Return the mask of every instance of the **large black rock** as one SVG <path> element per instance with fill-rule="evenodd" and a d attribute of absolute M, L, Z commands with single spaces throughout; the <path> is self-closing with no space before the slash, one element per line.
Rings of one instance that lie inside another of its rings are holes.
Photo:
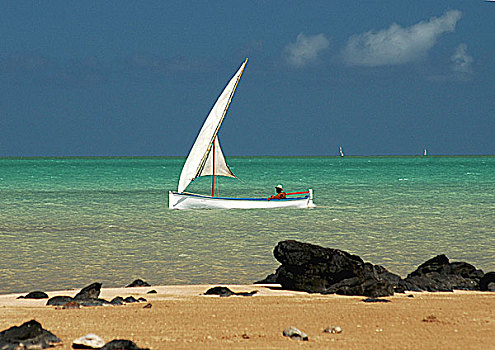
<path fill-rule="evenodd" d="M 341 250 L 328 248 L 292 240 L 286 240 L 278 243 L 274 250 L 274 256 L 282 264 L 275 273 L 275 279 L 272 275 L 269 279 L 281 284 L 283 289 L 302 291 L 313 293 L 336 293 L 346 295 L 359 295 L 375 297 L 392 295 L 401 280 L 400 276 L 388 272 L 385 268 L 366 263 L 358 255 L 353 255 Z"/>
<path fill-rule="evenodd" d="M 327 294 L 356 295 L 372 297 L 381 297 L 391 295 L 395 292 L 414 291 L 451 291 L 455 289 L 472 290 L 495 290 L 495 271 L 485 274 L 472 265 L 465 262 L 452 262 L 444 255 L 439 255 L 422 264 L 404 279 L 399 276 L 388 271 L 382 266 L 364 262 L 359 256 L 350 254 L 344 251 L 291 240 L 286 240 L 278 243 L 274 250 L 274 256 L 282 264 L 276 271 L 257 283 L 279 283 L 283 289 Z"/>
<path fill-rule="evenodd" d="M 416 291 L 429 291 L 434 292 L 439 291 L 468 290 L 480 290 L 480 281 L 484 274 L 482 270 L 478 270 L 472 265 L 465 262 L 450 262 L 448 258 L 442 254 L 430 259 L 421 265 L 414 271 L 407 275 L 404 281 L 406 289 Z"/>
<path fill-rule="evenodd" d="M 21 349 L 43 349 L 51 347 L 61 342 L 61 340 L 52 333 L 42 328 L 41 324 L 35 320 L 26 322 L 20 326 L 14 326 L 1 332 L 0 333 L 0 349 L 10 350 Z"/>

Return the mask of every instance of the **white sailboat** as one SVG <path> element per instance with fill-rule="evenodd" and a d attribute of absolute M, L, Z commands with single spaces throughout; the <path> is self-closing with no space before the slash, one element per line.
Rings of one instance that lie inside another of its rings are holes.
<path fill-rule="evenodd" d="M 343 152 L 342 147 L 339 147 L 339 153 L 341 157 L 344 157 L 344 153 Z"/>
<path fill-rule="evenodd" d="M 313 207 L 313 193 L 311 189 L 301 192 L 287 193 L 287 199 L 269 200 L 265 198 L 236 198 L 215 196 L 215 176 L 236 177 L 230 169 L 222 152 L 218 138 L 218 133 L 232 99 L 237 86 L 248 60 L 246 59 L 221 93 L 205 121 L 192 147 L 181 172 L 177 191 L 169 191 L 169 209 L 202 209 L 207 208 L 230 209 L 279 208 L 304 208 Z M 211 196 L 184 192 L 189 184 L 197 178 L 203 176 L 212 176 L 212 191 Z"/>

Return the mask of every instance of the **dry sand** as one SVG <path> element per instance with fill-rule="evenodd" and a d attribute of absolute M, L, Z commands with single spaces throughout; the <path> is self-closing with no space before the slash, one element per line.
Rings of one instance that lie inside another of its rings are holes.
<path fill-rule="evenodd" d="M 129 304 L 122 306 L 86 307 L 79 309 L 64 309 L 45 306 L 46 300 L 15 299 L 21 294 L 0 296 L 0 330 L 34 319 L 63 340 L 64 344 L 57 349 L 71 349 L 72 340 L 89 333 L 95 333 L 107 341 L 118 338 L 131 340 L 140 346 L 155 349 L 394 349 L 495 349 L 495 293 L 471 292 L 437 293 L 408 293 L 387 298 L 390 303 L 364 303 L 361 297 L 328 296 L 270 289 L 257 285 L 227 285 L 235 292 L 256 290 L 260 292 L 252 297 L 231 296 L 226 298 L 202 295 L 211 285 L 197 286 L 170 286 L 130 288 L 103 288 L 100 297 L 109 300 L 118 295 L 123 296 L 145 297 L 152 305 L 151 309 L 142 308 L 147 303 Z M 309 335 L 308 342 L 292 340 L 282 335 L 282 330 L 293 325 Z M 340 326 L 344 331 L 340 334 L 322 333 L 328 326 Z M 51 295 L 75 295 L 78 290 L 47 293 Z M 145 294 L 153 288 L 158 294 Z"/>

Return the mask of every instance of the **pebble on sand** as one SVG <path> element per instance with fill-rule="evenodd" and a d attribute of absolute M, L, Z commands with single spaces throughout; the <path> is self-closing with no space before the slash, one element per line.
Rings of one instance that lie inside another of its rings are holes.
<path fill-rule="evenodd" d="M 72 346 L 75 349 L 100 349 L 105 345 L 105 341 L 100 337 L 95 334 L 91 333 L 84 336 L 74 340 Z"/>
<path fill-rule="evenodd" d="M 337 326 L 332 326 L 327 328 L 322 332 L 336 334 L 342 333 L 342 331 L 341 327 Z"/>
<path fill-rule="evenodd" d="M 292 327 L 287 328 L 283 331 L 283 335 L 292 339 L 297 340 L 307 341 L 309 340 L 307 334 L 306 334 L 295 327 L 294 326 L 290 326 Z"/>

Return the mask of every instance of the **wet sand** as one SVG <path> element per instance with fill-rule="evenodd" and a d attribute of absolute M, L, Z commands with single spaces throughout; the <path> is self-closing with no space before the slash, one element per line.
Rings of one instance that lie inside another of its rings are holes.
<path fill-rule="evenodd" d="M 330 349 L 495 349 L 495 293 L 457 291 L 453 293 L 408 293 L 387 297 L 390 303 L 364 303 L 360 297 L 312 294 L 271 289 L 257 285 L 227 285 L 234 292 L 259 291 L 256 295 L 249 297 L 236 296 L 224 297 L 202 295 L 211 285 L 195 286 L 160 286 L 132 288 L 103 288 L 99 297 L 109 300 L 118 295 L 123 296 L 145 297 L 153 306 L 149 309 L 142 308 L 148 303 L 140 303 L 117 306 L 84 307 L 80 309 L 64 309 L 45 306 L 46 300 L 15 299 L 22 294 L 0 295 L 0 331 L 34 318 L 65 342 L 57 349 L 71 349 L 72 340 L 89 333 L 95 333 L 107 341 L 118 338 L 133 340 L 138 346 L 156 349 Z M 295 326 L 310 336 L 307 342 L 292 340 L 282 335 L 282 331 L 289 326 Z M 329 325 L 342 327 L 342 334 L 322 333 Z M 74 296 L 80 289 L 68 291 L 48 292 L 49 296 L 62 295 Z M 145 294 L 154 288 L 158 294 Z"/>

